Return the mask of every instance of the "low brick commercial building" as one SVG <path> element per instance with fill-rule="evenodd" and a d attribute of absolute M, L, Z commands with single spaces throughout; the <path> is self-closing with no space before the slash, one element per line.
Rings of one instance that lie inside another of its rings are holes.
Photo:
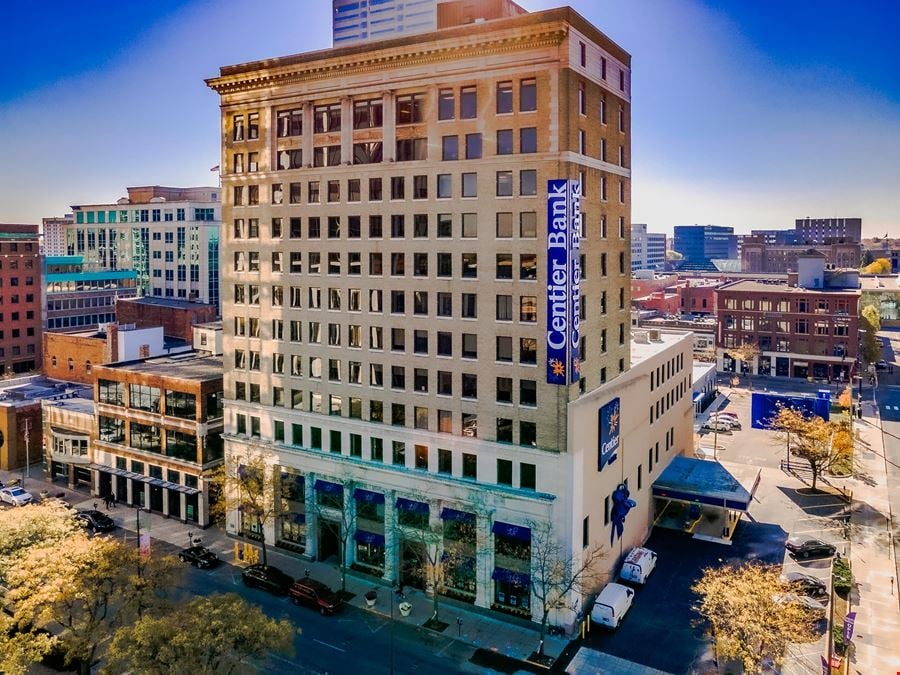
<path fill-rule="evenodd" d="M 189 353 L 114 364 L 96 368 L 95 402 L 97 419 L 97 435 L 91 465 L 94 495 L 115 494 L 119 502 L 137 506 L 204 527 L 209 524 L 209 473 L 223 461 L 223 365 L 221 357 Z"/>
<path fill-rule="evenodd" d="M 139 327 L 162 326 L 165 337 L 178 338 L 192 343 L 193 337 L 193 326 L 214 321 L 217 317 L 217 308 L 213 305 L 187 301 L 149 296 L 130 299 L 120 299 L 116 305 L 116 311 L 119 322 L 125 324 L 133 324 Z"/>
<path fill-rule="evenodd" d="M 734 281 L 719 288 L 717 292 L 717 352 L 718 370 L 728 372 L 742 371 L 756 374 L 829 381 L 848 382 L 855 373 L 858 349 L 859 307 L 858 273 L 844 270 L 826 270 L 825 257 L 819 254 L 810 254 L 798 258 L 799 273 L 789 276 L 787 282 L 769 282 L 753 280 Z M 748 343 L 757 346 L 760 353 L 748 362 L 742 362 L 729 351 Z"/>

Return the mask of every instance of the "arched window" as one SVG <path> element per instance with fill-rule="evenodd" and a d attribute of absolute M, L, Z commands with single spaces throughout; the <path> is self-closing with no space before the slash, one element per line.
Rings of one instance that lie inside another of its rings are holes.
<path fill-rule="evenodd" d="M 51 364 L 54 369 L 57 365 L 57 357 L 55 356 L 53 356 L 51 360 Z"/>
<path fill-rule="evenodd" d="M 92 365 L 90 360 L 87 360 L 85 364 L 85 369 L 88 374 L 92 371 Z"/>
<path fill-rule="evenodd" d="M 74 369 L 74 361 L 72 357 L 68 358 L 68 367 L 69 371 L 73 371 Z"/>

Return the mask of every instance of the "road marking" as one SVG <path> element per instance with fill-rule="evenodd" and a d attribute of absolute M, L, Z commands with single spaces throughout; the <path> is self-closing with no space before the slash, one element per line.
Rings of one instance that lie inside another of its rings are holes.
<path fill-rule="evenodd" d="M 320 640 L 314 638 L 313 641 L 322 645 L 330 648 L 340 652 L 346 652 L 346 650 L 336 646 Z"/>

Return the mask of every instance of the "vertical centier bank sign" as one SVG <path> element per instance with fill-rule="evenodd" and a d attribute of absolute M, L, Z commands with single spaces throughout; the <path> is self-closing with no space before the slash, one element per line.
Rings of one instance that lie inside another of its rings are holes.
<path fill-rule="evenodd" d="M 580 338 L 580 239 L 581 231 L 580 184 L 578 180 L 560 179 L 548 179 L 547 214 L 547 380 L 549 384 L 565 385 L 576 382 L 580 376 L 579 342 Z"/>

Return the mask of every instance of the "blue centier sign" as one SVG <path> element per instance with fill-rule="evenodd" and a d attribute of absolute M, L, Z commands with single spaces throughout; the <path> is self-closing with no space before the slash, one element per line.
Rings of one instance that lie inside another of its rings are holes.
<path fill-rule="evenodd" d="M 551 384 L 564 385 L 576 382 L 580 376 L 579 342 L 580 338 L 580 243 L 581 229 L 580 184 L 578 180 L 552 179 L 548 181 L 547 211 L 547 382 Z"/>
<path fill-rule="evenodd" d="M 602 471 L 604 467 L 614 461 L 620 445 L 620 400 L 617 396 L 599 409 L 599 439 L 598 470 Z"/>

